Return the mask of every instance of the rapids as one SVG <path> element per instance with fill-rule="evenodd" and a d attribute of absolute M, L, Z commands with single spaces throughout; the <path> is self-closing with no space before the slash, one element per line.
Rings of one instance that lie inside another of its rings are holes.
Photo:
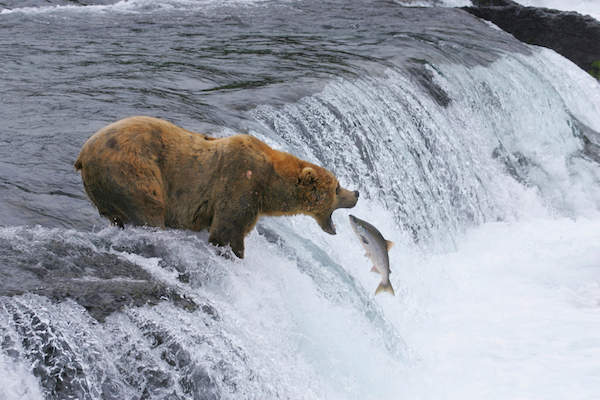
<path fill-rule="evenodd" d="M 73 1 L 0 0 L 0 354 L 0 399 L 472 399 L 593 399 L 600 389 L 600 313 L 600 83 L 553 51 L 521 44 L 511 36 L 458 9 L 439 7 L 404 7 L 408 2 L 187 0 Z M 163 117 L 189 129 L 221 136 L 243 131 L 335 172 L 344 186 L 362 192 L 356 208 L 334 212 L 338 235 L 328 236 L 308 217 L 264 218 L 246 240 L 246 259 L 223 259 L 207 242 L 207 232 L 109 227 L 86 197 L 79 177 L 72 165 L 82 144 L 94 131 L 119 118 L 136 114 Z M 395 245 L 389 254 L 396 297 L 373 294 L 378 282 L 347 220 L 350 212 L 372 223 Z M 461 1 L 419 3 L 453 6 Z"/>

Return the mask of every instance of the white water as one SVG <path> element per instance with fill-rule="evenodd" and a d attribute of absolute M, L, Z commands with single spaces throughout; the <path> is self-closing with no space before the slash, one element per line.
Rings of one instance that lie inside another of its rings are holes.
<path fill-rule="evenodd" d="M 13 360 L 1 353 L 0 354 L 0 398 L 4 399 L 19 400 L 42 399 L 42 392 L 38 382 L 31 372 L 29 366 Z"/>
<path fill-rule="evenodd" d="M 600 355 L 600 342 L 596 334 L 600 326 L 598 310 L 600 303 L 600 220 L 537 220 L 515 223 L 492 223 L 473 230 L 463 237 L 456 252 L 430 258 L 418 266 L 410 265 L 403 279 L 409 293 L 405 296 L 419 309 L 420 317 L 404 321 L 410 327 L 404 335 L 421 359 L 403 380 L 410 383 L 402 390 L 410 398 L 562 399 L 592 399 L 597 397 L 600 379 L 597 360 Z"/>
<path fill-rule="evenodd" d="M 19 13 L 31 15 L 54 13 L 118 13 L 133 13 L 158 12 L 176 10 L 190 10 L 198 9 L 203 10 L 225 6 L 233 6 L 237 7 L 250 6 L 264 2 L 264 0 L 228 0 L 224 1 L 206 0 L 120 0 L 113 4 L 103 5 L 58 5 L 34 7 L 19 7 L 11 9 L 0 9 L 0 15 Z"/>
<path fill-rule="evenodd" d="M 229 361 L 227 377 L 213 369 L 224 398 L 346 399 L 475 399 L 594 399 L 600 391 L 600 313 L 600 168 L 580 155 L 582 142 L 574 136 L 570 114 L 600 132 L 600 86 L 594 79 L 551 51 L 541 49 L 530 56 L 506 56 L 488 67 L 429 66 L 435 81 L 453 100 L 447 108 L 439 106 L 401 70 L 387 70 L 374 77 L 333 81 L 321 93 L 281 108 L 261 106 L 250 114 L 257 120 L 253 133 L 270 143 L 333 169 L 347 187 L 361 189 L 361 200 L 352 213 L 373 223 L 395 245 L 390 254 L 396 296 L 372 296 L 378 280 L 349 226 L 346 210 L 334 213 L 339 235 L 329 237 L 308 217 L 269 219 L 263 225 L 282 237 L 277 243 L 254 231 L 247 237 L 245 260 L 226 260 L 201 245 L 207 239 L 182 232 L 107 229 L 91 234 L 39 228 L 28 231 L 36 241 L 74 240 L 100 252 L 94 243 L 101 238 L 115 244 L 133 240 L 148 240 L 167 250 L 192 276 L 191 285 L 178 284 L 172 271 L 163 271 L 156 258 L 120 253 L 200 302 L 207 299 L 219 312 L 221 321 L 209 324 L 198 314 L 182 312 L 170 303 L 125 310 L 99 325 L 74 302 L 55 304 L 36 296 L 23 296 L 15 300 L 54 327 L 89 376 L 118 376 L 116 368 L 134 371 L 142 366 L 169 368 L 147 337 L 149 321 L 176 339 L 190 351 L 192 360 L 210 370 L 221 358 Z M 3 356 L 0 360 L 0 381 L 8 399 L 42 398 L 27 364 Z M 17 228 L 0 229 L 3 238 L 28 243 Z M 502 157 L 512 164 L 521 183 L 506 172 Z M 90 380 L 91 398 L 99 398 L 100 384 Z M 9 335 L 17 336 L 12 321 L 1 321 Z M 229 388 L 226 377 L 234 382 L 238 391 Z M 123 399 L 134 395 L 125 387 Z"/>
<path fill-rule="evenodd" d="M 369 272 L 370 265 L 348 226 L 345 211 L 335 217 L 339 233 L 335 238 L 321 233 L 312 223 L 302 236 L 314 242 L 347 271 L 378 306 L 408 347 L 395 359 L 383 347 L 375 326 L 366 325 L 348 306 L 332 309 L 314 300 L 314 294 L 287 272 L 274 280 L 282 286 L 259 291 L 279 294 L 271 298 L 248 296 L 238 306 L 252 298 L 260 304 L 251 310 L 266 310 L 293 327 L 284 336 L 300 333 L 314 343 L 296 353 L 308 355 L 316 375 L 326 374 L 325 398 L 390 398 L 593 399 L 600 390 L 600 338 L 596 335 L 600 328 L 600 169 L 595 163 L 576 156 L 583 146 L 573 135 L 570 113 L 597 131 L 600 127 L 600 85 L 583 71 L 550 50 L 541 49 L 532 56 L 515 56 L 500 60 L 490 67 L 442 66 L 435 74 L 437 82 L 449 93 L 454 102 L 443 112 L 400 75 L 387 70 L 382 82 L 341 82 L 330 85 L 321 94 L 280 110 L 258 109 L 258 117 L 273 120 L 285 147 L 326 164 L 350 184 L 358 182 L 370 199 L 363 199 L 352 212 L 378 226 L 386 238 L 397 243 L 390 254 L 397 297 L 371 295 L 379 279 Z M 431 240 L 450 241 L 456 250 L 425 251 L 410 244 L 410 234 L 395 223 L 394 218 L 434 226 Z M 531 162 L 522 172 L 529 186 L 516 183 L 489 157 L 500 143 L 509 154 L 519 152 Z M 356 138 L 331 111 L 332 104 L 347 120 L 370 120 L 362 125 L 357 121 L 357 135 L 374 147 L 368 154 L 373 167 L 363 164 L 366 157 L 348 152 L 330 154 L 326 148 L 356 149 Z M 421 152 L 423 129 L 410 115 L 425 116 L 427 129 L 435 128 L 428 151 Z M 436 168 L 426 173 L 414 164 L 406 149 L 417 149 L 423 164 L 434 163 Z M 448 185 L 447 176 L 460 183 L 460 192 L 427 190 Z M 305 146 L 301 135 L 306 131 L 315 133 L 309 150 Z M 417 187 L 424 188 L 419 199 L 406 192 Z M 250 288 L 269 277 L 253 275 Z M 310 313 L 299 322 L 286 314 Z M 402 97 L 402 104 L 385 101 Z M 452 203 L 457 195 L 465 204 Z M 297 305 L 308 301 L 309 305 L 298 310 Z M 406 212 L 395 213 L 399 203 Z M 442 226 L 452 233 L 444 236 Z M 271 304 L 285 304 L 273 310 Z"/>

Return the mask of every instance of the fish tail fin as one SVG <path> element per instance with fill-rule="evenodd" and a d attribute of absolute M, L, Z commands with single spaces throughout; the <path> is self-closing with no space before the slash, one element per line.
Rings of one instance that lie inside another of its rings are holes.
<path fill-rule="evenodd" d="M 387 240 L 386 241 L 386 246 L 388 253 L 390 250 L 394 245 L 394 242 Z"/>
<path fill-rule="evenodd" d="M 390 281 L 384 282 L 382 281 L 377 288 L 375 292 L 376 295 L 381 292 L 387 292 L 393 295 L 395 295 L 395 292 L 392 286 Z"/>

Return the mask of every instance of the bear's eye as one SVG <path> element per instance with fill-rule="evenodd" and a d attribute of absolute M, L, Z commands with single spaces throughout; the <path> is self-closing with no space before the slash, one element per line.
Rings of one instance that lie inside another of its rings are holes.
<path fill-rule="evenodd" d="M 338 182 L 335 193 L 337 195 L 339 195 L 340 189 L 340 185 Z"/>

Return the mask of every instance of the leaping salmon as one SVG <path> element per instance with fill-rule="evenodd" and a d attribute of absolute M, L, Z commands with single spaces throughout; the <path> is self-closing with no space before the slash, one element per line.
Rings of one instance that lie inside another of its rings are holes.
<path fill-rule="evenodd" d="M 351 226 L 359 238 L 363 247 L 366 252 L 365 254 L 374 264 L 371 271 L 382 275 L 382 279 L 374 294 L 377 294 L 385 290 L 395 296 L 395 293 L 389 279 L 391 272 L 389 265 L 389 257 L 388 252 L 394 243 L 385 239 L 379 231 L 371 224 L 352 215 L 349 215 Z"/>

